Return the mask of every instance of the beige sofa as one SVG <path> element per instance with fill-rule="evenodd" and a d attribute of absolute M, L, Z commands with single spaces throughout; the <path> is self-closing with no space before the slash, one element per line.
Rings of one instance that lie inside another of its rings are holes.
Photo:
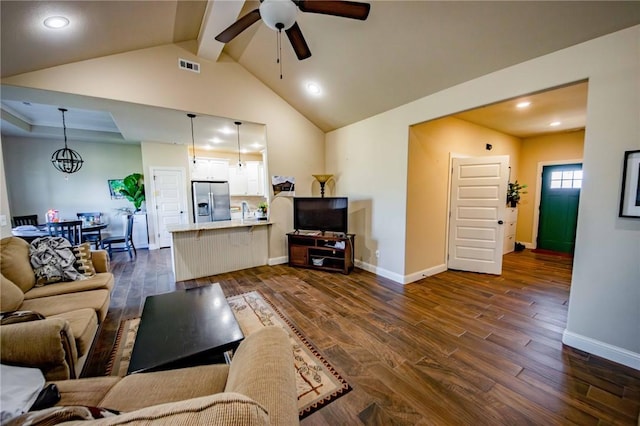
<path fill-rule="evenodd" d="M 115 377 L 84 378 L 75 380 L 55 381 L 63 398 L 52 409 L 41 411 L 39 415 L 49 415 L 63 421 L 73 417 L 67 414 L 78 406 L 103 407 L 122 412 L 114 417 L 88 421 L 67 421 L 63 425 L 121 425 L 175 424 L 192 425 L 299 425 L 293 354 L 287 334 L 281 328 L 273 326 L 263 328 L 246 337 L 236 351 L 230 364 L 208 365 L 168 371 L 134 374 L 123 378 Z"/>
<path fill-rule="evenodd" d="M 0 326 L 0 362 L 7 364 L 40 368 L 48 380 L 64 379 L 78 377 L 100 326 L 106 316 L 110 301 L 110 292 L 114 284 L 114 277 L 109 271 L 109 260 L 106 251 L 93 251 L 90 256 L 97 274 L 84 280 L 51 284 L 35 288 L 36 278 L 29 259 L 29 243 L 17 237 L 9 237 L 0 240 L 0 312 L 5 313 L 15 311 L 33 311 L 43 315 L 45 319 L 18 323 Z"/>

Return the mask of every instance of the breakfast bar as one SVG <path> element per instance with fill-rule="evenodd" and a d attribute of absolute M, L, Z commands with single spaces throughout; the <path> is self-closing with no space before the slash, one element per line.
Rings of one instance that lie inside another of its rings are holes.
<path fill-rule="evenodd" d="M 264 265 L 268 263 L 268 231 L 270 222 L 259 220 L 230 220 L 203 223 L 179 225 L 171 225 L 167 227 L 172 236 L 171 250 L 173 271 L 176 281 L 183 281 Z"/>

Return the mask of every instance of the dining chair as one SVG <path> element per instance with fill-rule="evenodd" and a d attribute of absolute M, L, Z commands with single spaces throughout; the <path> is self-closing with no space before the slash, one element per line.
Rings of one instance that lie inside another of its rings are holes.
<path fill-rule="evenodd" d="M 109 252 L 109 257 L 111 260 L 113 252 L 122 252 L 127 251 L 131 259 L 133 258 L 133 254 L 138 255 L 132 239 L 134 215 L 130 213 L 127 217 L 125 235 L 119 236 L 113 236 L 105 238 L 102 241 L 101 247 Z M 123 244 L 123 246 L 113 247 L 114 244 Z"/>
<path fill-rule="evenodd" d="M 50 236 L 56 236 L 65 238 L 70 241 L 71 245 L 79 245 L 82 241 L 82 223 L 81 219 L 76 221 L 52 222 L 47 222 L 47 229 Z"/>
<path fill-rule="evenodd" d="M 101 231 L 84 231 L 82 235 L 82 241 L 92 243 L 97 250 L 99 246 L 100 248 L 102 236 Z M 77 218 L 85 222 L 102 223 L 102 212 L 82 212 L 77 214 Z"/>
<path fill-rule="evenodd" d="M 24 216 L 13 216 L 12 221 L 13 219 L 13 227 L 28 225 L 38 226 L 38 216 L 36 215 L 26 215 Z"/>

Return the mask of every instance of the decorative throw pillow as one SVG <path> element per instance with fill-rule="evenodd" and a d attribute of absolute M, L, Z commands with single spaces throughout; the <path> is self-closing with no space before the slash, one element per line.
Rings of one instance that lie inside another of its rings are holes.
<path fill-rule="evenodd" d="M 43 237 L 35 240 L 31 243 L 30 250 L 30 261 L 36 276 L 36 286 L 41 286 L 62 281 L 73 281 L 86 279 L 86 277 L 75 269 L 74 266 L 76 259 L 70 243 L 67 239 L 60 237 Z"/>
<path fill-rule="evenodd" d="M 117 411 L 101 407 L 77 406 L 56 406 L 46 409 L 28 412 L 11 420 L 5 426 L 17 426 L 22 425 L 41 426 L 49 426 L 68 421 L 79 420 L 88 420 L 101 419 L 115 416 L 121 413 Z"/>
<path fill-rule="evenodd" d="M 18 323 L 27 322 L 38 320 L 43 320 L 46 318 L 41 314 L 37 312 L 25 310 L 26 311 L 17 311 L 1 314 L 0 315 L 0 325 L 5 325 Z"/>
<path fill-rule="evenodd" d="M 90 277 L 96 275 L 96 271 L 94 266 L 92 262 L 91 253 L 91 248 L 90 243 L 86 242 L 72 248 L 76 261 L 74 264 L 75 269 L 86 277 Z"/>

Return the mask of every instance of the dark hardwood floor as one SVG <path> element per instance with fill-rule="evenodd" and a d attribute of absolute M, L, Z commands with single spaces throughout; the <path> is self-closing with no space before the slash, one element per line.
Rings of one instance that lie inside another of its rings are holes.
<path fill-rule="evenodd" d="M 640 372 L 564 346 L 561 337 L 566 321 L 571 273 L 571 258 L 527 251 L 505 255 L 503 276 L 497 276 L 449 271 L 403 286 L 359 269 L 348 275 L 293 268 L 284 265 L 260 267 L 181 283 L 174 283 L 168 249 L 152 251 L 139 250 L 136 261 L 129 261 L 126 253 L 116 253 L 111 267 L 117 278 L 110 309 L 85 371 L 85 376 L 103 375 L 119 323 L 123 319 L 140 316 L 145 296 L 219 282 L 227 296 L 258 290 L 275 304 L 316 347 L 353 387 L 353 391 L 303 420 L 301 424 L 434 425 L 567 425 L 636 425 L 640 408 Z"/>

